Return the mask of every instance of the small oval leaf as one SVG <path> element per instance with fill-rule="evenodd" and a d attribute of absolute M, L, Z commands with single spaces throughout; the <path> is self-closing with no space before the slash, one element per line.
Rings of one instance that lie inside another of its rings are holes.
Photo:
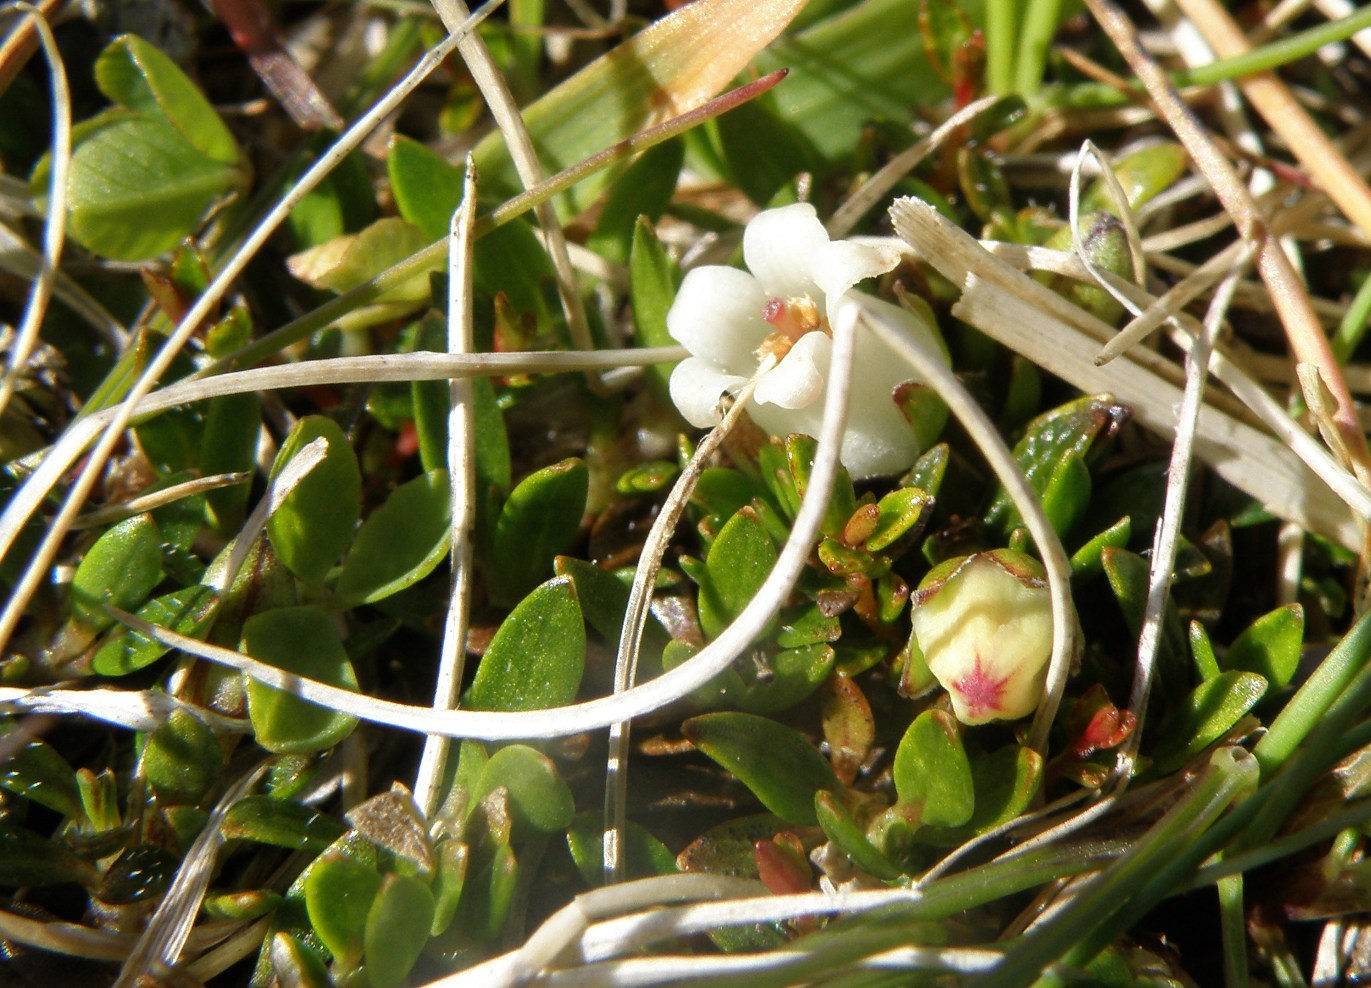
<path fill-rule="evenodd" d="M 351 542 L 360 512 L 361 475 L 355 454 L 341 427 L 329 417 L 315 415 L 301 419 L 282 445 L 271 470 L 273 480 L 299 450 L 317 438 L 324 438 L 329 446 L 322 461 L 295 487 L 269 519 L 267 529 L 272 545 L 281 561 L 292 573 L 308 583 L 319 583 Z"/>
<path fill-rule="evenodd" d="M 372 603 L 405 589 L 427 576 L 444 557 L 450 544 L 451 492 L 446 470 L 434 470 L 401 485 L 387 499 L 363 524 L 343 565 L 336 588 L 340 596 L 350 604 Z"/>
<path fill-rule="evenodd" d="M 513 711 L 545 709 L 569 703 L 575 698 L 583 674 L 586 649 L 585 629 L 573 580 L 564 576 L 545 582 L 520 603 L 499 627 L 478 667 L 465 704 L 472 709 Z"/>

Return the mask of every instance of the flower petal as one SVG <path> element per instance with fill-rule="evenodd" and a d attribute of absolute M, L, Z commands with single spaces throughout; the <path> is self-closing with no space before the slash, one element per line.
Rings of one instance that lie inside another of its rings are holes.
<path fill-rule="evenodd" d="M 746 378 L 728 373 L 710 360 L 697 357 L 685 358 L 673 371 L 669 383 L 670 397 L 683 417 L 692 425 L 699 428 L 709 428 L 719 423 L 721 416 L 719 407 L 721 397 L 746 382 Z"/>
<path fill-rule="evenodd" d="M 825 333 L 813 332 L 801 337 L 773 370 L 762 376 L 754 393 L 756 402 L 771 404 L 792 410 L 807 407 L 822 396 L 832 354 L 832 341 Z"/>
<path fill-rule="evenodd" d="M 768 297 L 789 298 L 810 295 L 819 303 L 819 289 L 813 277 L 819 253 L 829 246 L 829 238 L 813 206 L 806 202 L 762 211 L 748 223 L 744 231 L 743 252 L 747 267 L 757 279 Z"/>
<path fill-rule="evenodd" d="M 892 247 L 862 245 L 845 241 L 833 241 L 816 250 L 811 262 L 811 276 L 830 306 L 829 317 L 831 322 L 834 315 L 832 308 L 835 301 L 858 282 L 892 270 L 900 263 L 900 253 Z"/>
<path fill-rule="evenodd" d="M 755 278 L 742 270 L 721 266 L 704 266 L 688 272 L 667 315 L 668 333 L 696 356 L 711 360 L 722 369 L 749 377 L 758 362 L 754 353 L 772 329 L 761 316 L 768 298 Z"/>

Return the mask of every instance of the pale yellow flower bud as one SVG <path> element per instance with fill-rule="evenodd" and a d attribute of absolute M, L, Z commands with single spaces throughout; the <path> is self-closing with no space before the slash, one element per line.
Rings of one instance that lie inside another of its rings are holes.
<path fill-rule="evenodd" d="M 1014 550 L 1000 549 L 947 561 L 932 569 L 911 598 L 913 636 L 928 668 L 949 694 L 957 720 L 969 725 L 1024 717 L 1038 706 L 1052 645 L 1051 604 L 1043 570 L 1037 561 Z"/>

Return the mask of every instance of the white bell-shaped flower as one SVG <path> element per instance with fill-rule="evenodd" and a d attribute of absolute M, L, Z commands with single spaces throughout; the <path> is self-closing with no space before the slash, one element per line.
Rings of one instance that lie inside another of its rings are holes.
<path fill-rule="evenodd" d="M 748 381 L 768 354 L 777 361 L 759 380 L 748 413 L 756 424 L 773 435 L 818 434 L 832 353 L 831 326 L 840 303 L 858 282 L 893 269 L 900 260 L 895 249 L 830 240 L 812 205 L 798 204 L 760 212 L 744 229 L 743 256 L 750 273 L 724 266 L 703 266 L 689 271 L 667 316 L 668 332 L 693 355 L 678 364 L 670 380 L 670 395 L 684 417 L 695 427 L 711 427 L 720 421 L 720 399 Z M 900 356 L 859 325 L 853 372 L 853 389 L 840 459 L 855 479 L 896 473 L 908 468 L 943 427 L 945 408 L 911 424 L 894 401 L 896 388 L 916 377 Z M 905 309 L 865 296 L 862 302 L 915 337 L 929 350 L 947 355 L 937 331 Z"/>

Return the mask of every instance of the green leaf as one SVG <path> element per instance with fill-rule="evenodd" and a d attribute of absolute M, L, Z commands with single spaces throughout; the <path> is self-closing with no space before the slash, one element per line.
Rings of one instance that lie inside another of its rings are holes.
<path fill-rule="evenodd" d="M 970 766 L 955 720 L 948 713 L 938 710 L 927 710 L 916 718 L 907 730 L 896 751 L 893 772 L 899 802 L 918 808 L 920 822 L 932 826 L 957 826 L 967 822 L 975 810 L 975 789 Z"/>
<path fill-rule="evenodd" d="M 627 880 L 672 874 L 677 871 L 675 857 L 666 846 L 643 827 L 631 821 L 627 821 L 621 837 L 620 855 L 624 865 L 624 875 Z M 575 817 L 567 831 L 568 847 L 578 871 L 586 885 L 592 888 L 600 886 L 604 879 L 603 852 L 604 812 L 593 810 L 580 813 Z"/>
<path fill-rule="evenodd" d="M 210 587 L 199 585 L 189 587 L 149 600 L 134 613 L 142 620 L 193 638 L 198 638 L 214 623 L 220 600 L 219 595 Z M 137 671 L 158 660 L 169 651 L 170 647 L 125 627 L 120 627 L 110 634 L 92 656 L 92 670 L 100 675 L 121 676 Z"/>
<path fill-rule="evenodd" d="M 346 234 L 292 256 L 287 263 L 292 275 L 313 287 L 341 294 L 361 284 L 428 245 L 429 241 L 419 229 L 399 218 L 387 217 L 374 222 L 358 233 Z M 378 297 L 374 303 L 386 318 L 414 308 L 417 303 L 427 302 L 431 294 L 428 273 L 419 273 Z"/>
<path fill-rule="evenodd" d="M 1040 755 L 1030 749 L 1011 745 L 973 760 L 972 771 L 975 787 L 975 809 L 970 819 L 962 826 L 948 829 L 930 827 L 919 832 L 922 839 L 941 846 L 955 846 L 979 834 L 995 828 L 1025 812 L 1042 782 L 1043 761 Z"/>
<path fill-rule="evenodd" d="M 488 862 L 474 870 L 469 866 L 457 912 L 452 923 L 452 929 L 461 931 L 464 937 L 480 943 L 490 943 L 499 937 L 508 917 L 519 875 L 518 861 L 514 853 L 506 843 L 495 848 Z"/>
<path fill-rule="evenodd" d="M 770 658 L 766 676 L 760 676 L 740 693 L 729 697 L 741 708 L 753 713 L 766 714 L 788 709 L 810 695 L 827 679 L 835 664 L 836 654 L 831 646 L 824 644 L 813 644 L 780 651 Z"/>
<path fill-rule="evenodd" d="M 629 260 L 639 221 L 644 218 L 655 223 L 662 215 L 672 198 L 684 159 L 684 145 L 679 139 L 665 142 L 647 150 L 623 172 L 610 189 L 603 204 L 595 230 L 587 241 L 587 246 L 614 263 L 623 264 Z"/>
<path fill-rule="evenodd" d="M 801 174 L 814 172 L 822 163 L 803 133 L 767 104 L 775 101 L 762 97 L 739 106 L 709 122 L 702 130 L 713 138 L 717 157 L 725 167 L 725 177 L 755 204 L 762 207 L 773 204 L 785 185 Z"/>
<path fill-rule="evenodd" d="M 712 827 L 689 845 L 678 855 L 677 864 L 682 872 L 712 874 L 744 878 L 758 878 L 758 871 L 754 848 L 758 842 L 772 838 L 785 827 L 785 822 L 770 814 L 758 814 L 734 819 Z M 710 932 L 711 939 L 723 950 L 774 949 L 786 944 L 789 938 L 780 923 L 767 923 L 748 926 L 723 927 Z"/>
<path fill-rule="evenodd" d="M 1101 556 L 1104 572 L 1117 599 L 1130 632 L 1135 638 L 1140 633 L 1147 600 L 1149 576 L 1149 563 L 1140 556 L 1122 549 L 1104 548 Z M 1163 611 L 1157 666 L 1157 688 L 1154 692 L 1154 699 L 1166 702 L 1179 698 L 1189 684 L 1189 664 L 1186 653 L 1186 638 L 1173 602 L 1168 598 Z"/>
<path fill-rule="evenodd" d="M 142 759 L 143 771 L 162 804 L 195 804 L 204 796 L 217 779 L 224 753 L 213 731 L 196 715 L 184 709 L 176 709 L 149 735 Z"/>
<path fill-rule="evenodd" d="M 306 804 L 265 795 L 252 795 L 243 798 L 229 809 L 221 828 L 224 838 L 247 840 L 287 849 L 321 853 L 342 836 L 348 830 L 341 822 Z"/>
<path fill-rule="evenodd" d="M 1229 670 L 1199 684 L 1166 718 L 1159 733 L 1161 739 L 1153 755 L 1152 774 L 1162 775 L 1175 771 L 1224 736 L 1261 698 L 1267 690 L 1267 680 L 1255 673 Z"/>
<path fill-rule="evenodd" d="M 331 618 L 315 607 L 291 607 L 254 615 L 243 626 L 242 650 L 258 660 L 297 675 L 354 691 L 358 688 L 355 673 Z M 248 711 L 259 744 L 271 752 L 300 754 L 325 750 L 345 738 L 356 727 L 356 718 L 299 698 L 250 678 L 247 685 Z"/>
<path fill-rule="evenodd" d="M 261 399 L 255 392 L 215 398 L 208 403 L 200 448 L 199 465 L 205 476 L 223 472 L 250 471 L 254 468 L 261 429 Z M 243 520 L 251 486 L 248 482 L 206 492 L 206 518 L 215 531 L 222 535 L 230 536 L 237 532 Z"/>
<path fill-rule="evenodd" d="M 827 761 L 803 735 L 768 718 L 745 713 L 721 712 L 693 717 L 682 724 L 683 733 L 698 749 L 732 773 L 772 812 L 794 825 L 815 825 L 814 796 L 820 789 L 838 793 L 842 788 Z"/>
<path fill-rule="evenodd" d="M 1128 208 L 1136 210 L 1169 187 L 1186 172 L 1188 154 L 1178 143 L 1160 142 L 1148 145 L 1111 164 L 1114 175 L 1123 189 Z M 1079 209 L 1082 214 L 1098 210 L 1114 211 L 1118 208 L 1103 179 L 1096 179 L 1082 197 Z"/>
<path fill-rule="evenodd" d="M 431 935 L 438 936 L 450 926 L 459 904 L 471 858 L 470 847 L 466 842 L 453 838 L 440 841 L 435 850 L 436 868 L 433 891 L 435 902 L 434 915 L 430 930 Z"/>
<path fill-rule="evenodd" d="M 1258 618 L 1234 641 L 1220 665 L 1221 668 L 1242 670 L 1259 674 L 1276 690 L 1284 688 L 1290 681 L 1298 667 L 1304 628 L 1303 607 L 1296 602 L 1278 608 Z"/>
<path fill-rule="evenodd" d="M 845 468 L 839 464 L 829 502 L 820 525 L 820 530 L 823 534 L 836 537 L 856 510 L 856 498 L 852 483 Z M 785 438 L 784 449 L 796 496 L 802 500 L 807 489 L 817 451 L 817 440 L 807 435 L 793 434 Z"/>
<path fill-rule="evenodd" d="M 1100 573 L 1103 567 L 1102 553 L 1107 548 L 1125 548 L 1131 536 L 1132 522 L 1130 516 L 1124 516 L 1120 520 L 1093 537 L 1071 556 L 1072 577 L 1083 577 Z"/>
<path fill-rule="evenodd" d="M 428 939 L 434 913 L 434 899 L 427 886 L 417 878 L 399 873 L 386 874 L 367 916 L 364 934 L 364 954 L 367 979 L 373 988 L 395 988 L 403 983 Z"/>
<path fill-rule="evenodd" d="M 571 578 L 575 585 L 578 600 L 586 621 L 607 642 L 617 646 L 622 633 L 622 625 L 629 598 L 629 587 L 615 575 L 592 563 L 566 556 L 558 556 L 553 565 L 557 575 Z M 641 651 L 646 656 L 659 655 L 665 649 L 669 638 L 662 626 L 654 618 L 649 618 L 644 629 Z"/>
<path fill-rule="evenodd" d="M 644 218 L 640 218 L 634 228 L 629 260 L 629 289 L 638 346 L 646 347 L 675 345 L 667 330 L 666 315 L 674 299 L 681 280 L 679 269 L 659 240 L 651 224 Z M 662 400 L 669 399 L 668 382 L 675 363 L 646 367 L 645 374 Z"/>
<path fill-rule="evenodd" d="M 270 473 L 273 480 L 300 449 L 316 438 L 325 438 L 329 447 L 322 461 L 295 487 L 269 519 L 267 529 L 272 545 L 282 563 L 294 574 L 308 583 L 319 583 L 353 539 L 355 526 L 360 513 L 361 474 L 352 446 L 336 421 L 316 414 L 300 420 L 282 445 Z"/>
<path fill-rule="evenodd" d="M 933 500 L 927 493 L 916 488 L 902 487 L 883 496 L 878 503 L 878 512 L 875 530 L 862 545 L 867 552 L 879 552 L 886 549 L 909 533 L 915 528 L 932 508 Z"/>
<path fill-rule="evenodd" d="M 460 203 L 463 185 L 462 169 L 419 142 L 402 135 L 392 137 L 386 162 L 387 171 L 397 210 L 402 218 L 420 229 L 429 243 L 444 238 L 449 234 L 451 218 Z"/>
<path fill-rule="evenodd" d="M 589 472 L 584 461 L 572 458 L 533 473 L 516 486 L 502 510 L 495 528 L 493 570 L 490 575 L 492 599 L 507 605 L 519 600 L 550 574 L 555 556 L 566 549 L 579 530 L 588 492 Z"/>
<path fill-rule="evenodd" d="M 748 604 L 774 567 L 778 554 L 774 544 L 754 509 L 744 506 L 729 520 L 714 541 L 707 555 L 702 573 L 692 574 L 700 583 L 698 606 L 701 625 L 707 636 L 712 639 L 722 632 Z"/>
<path fill-rule="evenodd" d="M 859 868 L 884 881 L 892 881 L 901 877 L 902 871 L 867 840 L 864 832 L 843 804 L 831 792 L 821 791 L 815 794 L 815 810 L 817 821 L 830 841 Z"/>
<path fill-rule="evenodd" d="M 319 939 L 332 955 L 341 970 L 346 971 L 356 967 L 362 958 L 364 933 L 370 909 L 382 884 L 382 879 L 375 867 L 343 854 L 328 851 L 315 860 L 304 877 L 304 896 L 310 922 Z"/>
<path fill-rule="evenodd" d="M 141 38 L 127 33 L 115 39 L 101 53 L 94 65 L 95 81 L 102 92 L 114 102 L 128 108 L 163 115 L 197 151 L 218 162 L 231 165 L 238 161 L 240 152 L 231 132 L 221 121 L 208 101 L 170 58 Z"/>
<path fill-rule="evenodd" d="M 138 605 L 162 578 L 161 534 L 150 513 L 130 517 L 106 531 L 85 554 L 72 579 L 72 604 L 74 616 L 85 626 L 95 629 L 109 626 L 115 620 L 104 612 L 105 605 L 128 611 Z"/>
<path fill-rule="evenodd" d="M 112 905 L 126 905 L 151 899 L 160 895 L 167 889 L 180 863 L 177 857 L 164 847 L 144 844 L 128 849 L 107 867 L 94 894 L 99 900 Z"/>
<path fill-rule="evenodd" d="M 40 740 L 30 740 L 9 755 L 0 770 L 0 789 L 31 800 L 65 817 L 80 819 L 85 815 L 76 780 L 76 774 L 68 762 L 51 746 Z M 0 721 L 0 737 L 6 737 L 16 728 L 12 721 Z"/>
<path fill-rule="evenodd" d="M 450 542 L 451 512 L 451 491 L 446 470 L 433 470 L 402 485 L 363 523 L 343 566 L 335 589 L 350 604 L 372 603 L 413 585 L 430 573 L 446 555 Z"/>
<path fill-rule="evenodd" d="M 571 823 L 575 810 L 571 790 L 561 778 L 553 761 L 542 753 L 526 745 L 514 744 L 499 749 L 486 764 L 471 793 L 472 801 L 480 800 L 500 786 L 505 788 L 516 826 L 521 824 L 543 832 L 551 832 L 564 829 Z"/>
<path fill-rule="evenodd" d="M 1108 439 L 1116 432 L 1126 413 L 1122 407 L 1104 397 L 1083 397 L 1042 415 L 1030 423 L 1014 449 L 1015 457 L 1033 488 L 1042 498 L 1055 528 L 1063 534 L 1089 500 L 1090 478 L 1081 461 L 1096 443 Z M 1001 487 L 984 517 L 985 524 L 1005 537 L 1023 523 L 1006 492 Z"/>
<path fill-rule="evenodd" d="M 244 175 L 234 166 L 206 157 L 161 115 L 112 109 L 80 128 L 70 164 L 68 192 L 69 230 L 72 236 L 91 250 L 109 259 L 138 262 L 167 252 L 195 230 L 213 201 L 241 184 Z M 30 181 L 36 197 L 45 197 L 49 172 L 45 159 Z"/>
<path fill-rule="evenodd" d="M 472 709 L 513 711 L 545 709 L 567 704 L 575 698 L 584 669 L 586 646 L 584 623 L 572 579 L 560 576 L 538 587 L 515 608 L 498 629 L 478 667 L 465 704 Z"/>
<path fill-rule="evenodd" d="M 945 476 L 950 455 L 950 448 L 945 442 L 933 446 L 923 453 L 900 481 L 901 488 L 915 488 L 923 491 L 931 497 L 937 497 Z"/>

